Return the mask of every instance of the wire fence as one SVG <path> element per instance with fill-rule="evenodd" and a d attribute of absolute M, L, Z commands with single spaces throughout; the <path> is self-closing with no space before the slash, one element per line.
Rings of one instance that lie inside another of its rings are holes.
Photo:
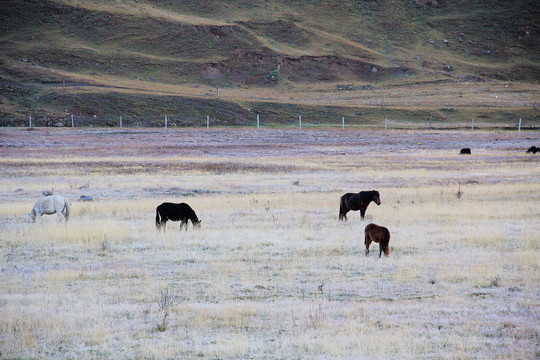
<path fill-rule="evenodd" d="M 35 127 L 66 127 L 81 128 L 104 127 L 133 128 L 167 128 L 200 127 L 206 128 L 217 127 L 240 127 L 273 128 L 277 127 L 304 128 L 341 128 L 392 129 L 421 129 L 450 130 L 499 129 L 520 131 L 525 130 L 540 130 L 540 122 L 534 118 L 528 119 L 510 119 L 506 122 L 493 122 L 479 121 L 474 119 L 466 120 L 449 121 L 446 119 L 442 121 L 431 117 L 421 121 L 411 121 L 385 118 L 368 122 L 362 122 L 354 121 L 348 122 L 345 116 L 335 119 L 309 119 L 300 115 L 296 118 L 287 119 L 277 123 L 273 120 L 265 123 L 263 115 L 254 115 L 254 118 L 240 123 L 222 119 L 209 115 L 204 118 L 195 118 L 178 115 L 126 116 L 103 116 L 69 115 L 64 118 L 52 118 L 45 115 L 30 115 L 25 123 L 20 123 L 20 126 Z"/>

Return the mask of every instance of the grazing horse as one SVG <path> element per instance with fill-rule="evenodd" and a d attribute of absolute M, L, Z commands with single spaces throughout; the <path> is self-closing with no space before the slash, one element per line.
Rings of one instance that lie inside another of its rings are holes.
<path fill-rule="evenodd" d="M 471 155 L 471 149 L 469 148 L 464 148 L 460 150 L 460 154 L 466 154 Z"/>
<path fill-rule="evenodd" d="M 378 206 L 381 204 L 379 192 L 375 190 L 371 191 L 364 191 L 357 193 L 347 193 L 340 197 L 340 203 L 339 220 L 347 221 L 346 213 L 351 210 L 354 211 L 360 210 L 361 219 L 364 219 L 365 213 L 368 206 L 371 201 L 375 202 Z"/>
<path fill-rule="evenodd" d="M 34 223 L 37 216 L 41 216 L 44 214 L 52 214 L 56 213 L 58 217 L 60 223 L 62 219 L 67 223 L 69 216 L 69 204 L 67 200 L 62 196 L 58 195 L 49 195 L 38 199 L 35 203 L 32 210 L 29 215 Z"/>
<path fill-rule="evenodd" d="M 159 205 L 156 209 L 156 228 L 159 230 L 163 229 L 164 232 L 166 228 L 166 223 L 168 220 L 175 221 L 181 221 L 180 226 L 180 230 L 184 226 L 186 231 L 188 228 L 188 220 L 191 220 L 192 224 L 194 228 L 200 228 L 200 224 L 201 222 L 196 215 L 194 211 L 188 204 L 184 203 L 177 204 L 175 203 L 166 202 Z"/>
<path fill-rule="evenodd" d="M 390 234 L 387 228 L 371 223 L 365 227 L 365 244 L 366 248 L 365 253 L 366 257 L 369 253 L 369 247 L 372 241 L 373 242 L 379 243 L 379 259 L 384 251 L 385 256 L 389 256 L 389 246 Z"/>
<path fill-rule="evenodd" d="M 536 154 L 534 153 L 540 152 L 540 148 L 539 148 L 535 146 L 532 146 L 525 152 L 529 153 Z"/>

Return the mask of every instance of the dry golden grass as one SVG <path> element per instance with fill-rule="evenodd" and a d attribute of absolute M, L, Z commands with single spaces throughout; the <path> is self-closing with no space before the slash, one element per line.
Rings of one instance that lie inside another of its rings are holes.
<path fill-rule="evenodd" d="M 465 159 L 448 150 L 376 151 L 364 145 L 370 157 L 344 156 L 333 148 L 302 145 L 298 131 L 298 147 L 285 150 L 282 157 L 261 157 L 248 154 L 232 159 L 221 155 L 153 157 L 134 151 L 133 157 L 112 157 L 104 160 L 119 166 L 104 165 L 90 155 L 27 161 L 22 153 L 0 161 L 3 172 L 0 181 L 0 270 L 0 358 L 194 358 L 425 359 L 538 358 L 540 231 L 540 171 L 537 161 L 504 148 L 482 152 Z M 177 223 L 169 223 L 165 233 L 157 232 L 154 225 L 155 207 L 163 201 L 189 202 L 203 221 L 201 231 L 179 231 Z M 26 215 L 40 191 L 53 188 L 71 199 L 71 216 L 67 225 L 56 225 L 56 216 L 46 216 L 33 225 Z M 360 220 L 358 212 L 351 212 L 347 223 L 338 222 L 338 200 L 342 192 L 379 189 L 382 205 L 370 204 L 365 222 Z M 377 243 L 368 257 L 364 256 L 363 229 L 371 221 L 387 227 L 391 233 L 390 257 L 379 259 Z M 201 163 L 209 166 L 149 172 L 148 165 L 164 163 Z M 402 132 L 403 140 L 417 145 L 417 133 Z M 94 202 L 77 202 L 79 194 L 92 194 Z M 40 163 L 50 164 L 48 170 L 40 169 Z M 87 167 L 63 165 L 89 163 Z M 296 166 L 284 171 L 287 164 Z"/>

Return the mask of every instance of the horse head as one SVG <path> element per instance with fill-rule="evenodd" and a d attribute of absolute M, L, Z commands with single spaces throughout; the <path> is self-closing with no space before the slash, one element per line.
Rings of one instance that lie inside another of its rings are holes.
<path fill-rule="evenodd" d="M 200 229 L 201 228 L 201 224 L 202 220 L 192 220 L 193 227 L 196 229 Z"/>
<path fill-rule="evenodd" d="M 380 205 L 381 204 L 379 192 L 375 190 L 372 191 L 373 195 L 372 200 L 373 201 L 378 205 Z"/>

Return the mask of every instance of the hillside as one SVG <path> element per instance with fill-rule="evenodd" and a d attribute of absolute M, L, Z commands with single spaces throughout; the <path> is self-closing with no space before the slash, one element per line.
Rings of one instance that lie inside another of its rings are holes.
<path fill-rule="evenodd" d="M 418 121 L 432 115 L 436 121 L 459 121 L 476 116 L 488 123 L 522 117 L 536 124 L 536 104 L 540 99 L 540 50 L 538 18 L 540 14 L 534 1 L 497 2 L 487 5 L 481 1 L 400 1 L 239 1 L 231 2 L 213 1 L 61 0 L 49 1 L 7 0 L 0 3 L 0 125 L 23 125 L 29 115 L 48 124 L 67 122 L 69 115 L 89 116 L 100 125 L 113 124 L 120 114 L 127 118 L 138 117 L 137 124 L 151 125 L 164 114 L 176 116 L 175 125 L 200 125 L 207 114 L 227 124 L 245 125 L 254 123 L 254 113 L 262 113 L 268 123 L 284 123 L 300 114 L 320 125 L 345 115 L 352 123 L 369 124 L 388 116 L 405 121 Z"/>

